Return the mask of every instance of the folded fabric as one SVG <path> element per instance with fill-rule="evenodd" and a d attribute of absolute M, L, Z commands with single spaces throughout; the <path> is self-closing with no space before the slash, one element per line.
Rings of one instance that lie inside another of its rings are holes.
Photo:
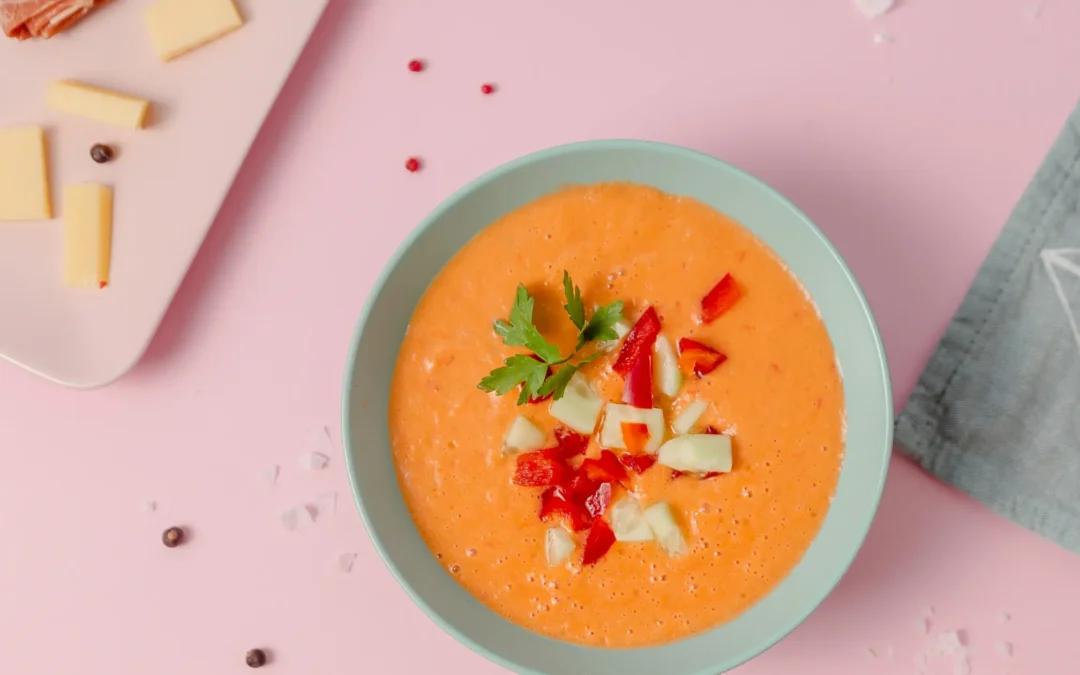
<path fill-rule="evenodd" d="M 896 440 L 899 447 L 935 476 L 964 490 L 995 511 L 1073 551 L 1080 553 L 1080 107 L 1076 108 L 993 247 L 896 423 Z"/>

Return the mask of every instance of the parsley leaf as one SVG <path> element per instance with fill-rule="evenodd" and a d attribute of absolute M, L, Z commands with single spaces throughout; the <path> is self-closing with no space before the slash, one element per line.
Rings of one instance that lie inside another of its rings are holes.
<path fill-rule="evenodd" d="M 494 370 L 486 377 L 482 379 L 478 386 L 482 390 L 489 392 L 493 391 L 500 395 L 506 394 L 514 388 L 524 383 L 526 385 L 523 391 L 527 402 L 528 392 L 540 389 L 544 384 L 548 366 L 527 355 L 517 354 L 505 359 L 505 365 Z"/>
<path fill-rule="evenodd" d="M 584 306 L 582 301 L 580 288 L 574 285 L 568 272 L 564 270 L 563 284 L 566 301 L 564 307 L 575 326 L 582 332 L 586 327 Z"/>
<path fill-rule="evenodd" d="M 614 324 L 622 319 L 623 301 L 616 301 L 595 310 L 587 325 L 582 330 L 579 340 L 579 348 L 587 342 L 595 340 L 600 341 L 613 340 L 619 338 L 614 329 Z"/>
<path fill-rule="evenodd" d="M 516 354 L 507 358 L 502 366 L 489 373 L 478 385 L 481 390 L 502 395 L 520 386 L 517 404 L 524 405 L 532 398 L 541 398 L 551 395 L 557 400 L 562 398 L 571 378 L 583 366 L 599 357 L 602 353 L 597 351 L 575 364 L 569 363 L 588 341 L 617 339 L 613 325 L 622 318 L 623 301 L 617 301 L 598 308 L 587 321 L 580 288 L 574 285 L 568 272 L 564 270 L 563 285 L 566 302 L 563 306 L 579 333 L 576 347 L 570 355 L 563 357 L 557 345 L 544 338 L 533 322 L 535 303 L 524 284 L 519 284 L 508 320 L 495 320 L 494 329 L 506 346 L 526 347 L 533 354 Z M 549 375 L 549 366 L 561 366 Z"/>
<path fill-rule="evenodd" d="M 509 322 L 497 320 L 494 326 L 495 331 L 503 340 L 504 344 L 511 346 L 522 346 L 528 348 L 548 364 L 558 363 L 564 361 L 557 346 L 547 341 L 540 333 L 532 321 L 534 306 L 534 299 L 530 297 L 524 284 L 519 284 L 516 293 L 515 301 L 510 313 Z"/>
<path fill-rule="evenodd" d="M 578 368 L 592 362 L 604 353 L 600 351 L 595 351 L 594 353 L 587 357 L 583 359 L 577 364 Z"/>
<path fill-rule="evenodd" d="M 555 401 L 562 398 L 569 381 L 573 375 L 578 369 L 578 365 L 565 364 L 559 368 L 556 372 L 544 381 L 538 392 L 538 396 L 542 397 L 552 393 Z"/>
<path fill-rule="evenodd" d="M 558 400 L 562 398 L 570 380 L 577 371 L 582 367 L 602 355 L 602 352 L 597 351 L 574 365 L 568 364 L 564 365 L 552 375 L 547 378 L 538 392 L 538 396 L 545 396 L 549 394 L 553 394 L 553 399 Z"/>

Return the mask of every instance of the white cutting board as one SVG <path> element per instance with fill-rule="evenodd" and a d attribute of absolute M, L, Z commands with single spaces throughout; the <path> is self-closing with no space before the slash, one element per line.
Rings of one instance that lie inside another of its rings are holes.
<path fill-rule="evenodd" d="M 238 31 L 166 64 L 157 60 L 143 22 L 142 9 L 152 0 L 113 0 L 57 38 L 19 42 L 0 36 L 0 127 L 33 124 L 46 128 L 55 221 L 0 222 L 0 356 L 58 383 L 74 387 L 93 387 L 110 383 L 131 368 L 143 354 L 216 215 L 258 131 L 329 0 L 236 0 L 247 24 Z M 97 181 L 115 187 L 111 282 L 105 290 L 68 289 L 61 282 L 60 188 L 68 182 Z M 155 102 L 155 121 L 145 130 L 129 131 L 52 112 L 44 105 L 48 82 L 64 77 L 147 98 Z M 89 148 L 96 142 L 115 145 L 119 157 L 101 166 L 89 160 Z"/>

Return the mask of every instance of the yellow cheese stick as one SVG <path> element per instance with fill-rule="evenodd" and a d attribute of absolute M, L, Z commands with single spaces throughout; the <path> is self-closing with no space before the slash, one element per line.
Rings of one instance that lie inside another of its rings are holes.
<path fill-rule="evenodd" d="M 40 127 L 26 126 L 0 129 L 0 221 L 11 220 L 46 220 L 52 217 L 44 133 Z"/>
<path fill-rule="evenodd" d="M 155 51 L 160 59 L 167 62 L 181 55 L 215 40 L 241 27 L 243 20 L 232 0 L 161 0 L 145 8 L 145 19 Z M 286 2 L 296 0 L 276 0 Z"/>
<path fill-rule="evenodd" d="M 64 186 L 62 206 L 63 212 L 63 281 L 67 286 L 87 288 L 103 288 L 109 283 L 111 252 L 113 196 L 111 187 L 99 184 L 87 183 Z"/>
<path fill-rule="evenodd" d="M 146 100 L 69 80 L 58 80 L 50 84 L 47 96 L 47 105 L 55 110 L 116 126 L 131 129 L 142 129 L 146 124 L 151 103 Z"/>

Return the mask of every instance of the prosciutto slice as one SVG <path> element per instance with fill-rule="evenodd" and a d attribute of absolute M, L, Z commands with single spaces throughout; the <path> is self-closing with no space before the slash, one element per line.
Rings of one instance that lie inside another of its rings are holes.
<path fill-rule="evenodd" d="M 96 6 L 102 4 L 108 0 L 0 0 L 0 26 L 6 36 L 21 40 L 29 39 L 34 37 L 49 38 L 63 31 L 80 20 Z"/>

